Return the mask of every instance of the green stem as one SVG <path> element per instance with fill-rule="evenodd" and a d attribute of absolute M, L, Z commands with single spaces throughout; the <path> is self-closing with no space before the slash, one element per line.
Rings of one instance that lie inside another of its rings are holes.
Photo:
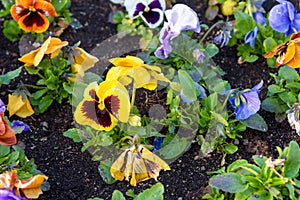
<path fill-rule="evenodd" d="M 203 42 L 210 33 L 214 28 L 221 24 L 222 24 L 226 23 L 223 21 L 219 21 L 217 22 L 210 27 L 206 32 L 199 42 L 200 44 L 203 43 Z"/>
<path fill-rule="evenodd" d="M 38 75 L 40 78 L 45 79 L 47 78 L 45 77 L 41 74 L 39 73 L 41 72 L 37 72 L 36 75 Z"/>
<path fill-rule="evenodd" d="M 225 109 L 225 105 L 226 107 L 230 94 L 231 96 L 232 91 L 233 90 L 229 91 L 229 92 L 225 99 L 223 103 L 220 111 L 223 111 Z"/>
<path fill-rule="evenodd" d="M 22 86 L 28 87 L 36 89 L 45 89 L 46 87 L 37 86 L 33 85 L 26 84 L 22 84 Z"/>
<path fill-rule="evenodd" d="M 132 113 L 135 101 L 136 93 L 136 84 L 134 80 L 133 82 L 133 86 L 131 100 L 131 113 Z"/>

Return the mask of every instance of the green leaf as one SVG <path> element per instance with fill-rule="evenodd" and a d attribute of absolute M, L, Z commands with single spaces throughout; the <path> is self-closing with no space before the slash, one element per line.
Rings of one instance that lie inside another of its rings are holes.
<path fill-rule="evenodd" d="M 116 23 L 121 23 L 124 17 L 125 17 L 123 12 L 119 12 L 121 11 L 117 12 L 113 15 L 113 21 Z"/>
<path fill-rule="evenodd" d="M 235 28 L 236 30 L 234 35 L 239 39 L 244 39 L 244 36 L 251 30 L 255 27 L 255 23 L 253 19 L 247 14 L 241 11 L 238 11 L 234 13 L 235 20 Z"/>
<path fill-rule="evenodd" d="M 230 143 L 231 144 L 227 144 L 223 145 L 223 150 L 226 152 L 224 153 L 231 154 L 235 153 L 238 149 L 239 148 L 235 145 Z"/>
<path fill-rule="evenodd" d="M 37 110 L 41 113 L 45 112 L 48 108 L 53 102 L 52 96 L 50 95 L 46 95 L 48 96 L 44 96 L 39 102 L 38 107 L 39 110 Z"/>
<path fill-rule="evenodd" d="M 89 84 L 90 83 L 95 82 L 99 83 L 103 81 L 101 77 L 97 74 L 92 72 L 86 72 L 84 75 L 83 80 L 84 82 Z"/>
<path fill-rule="evenodd" d="M 271 37 L 267 37 L 269 38 L 266 38 L 263 42 L 264 51 L 266 52 L 270 52 L 274 49 L 273 48 L 277 46 L 277 42 Z"/>
<path fill-rule="evenodd" d="M 286 157 L 286 160 L 284 164 L 284 171 L 283 175 L 284 177 L 293 178 L 298 174 L 300 166 L 300 150 L 299 146 L 296 141 L 291 141 L 289 145 L 288 150 Z"/>
<path fill-rule="evenodd" d="M 118 190 L 114 190 L 112 197 L 112 200 L 126 200 L 126 199 L 123 194 L 123 193 Z"/>
<path fill-rule="evenodd" d="M 291 92 L 283 92 L 278 95 L 282 101 L 286 102 L 284 103 L 290 103 L 288 104 L 292 105 L 297 102 L 297 97 L 295 93 Z"/>
<path fill-rule="evenodd" d="M 278 77 L 279 75 L 280 79 L 283 79 L 291 81 L 296 81 L 300 80 L 300 77 L 298 73 L 295 69 L 288 66 L 284 66 L 280 68 L 278 72 Z"/>
<path fill-rule="evenodd" d="M 0 158 L 1 158 L 9 154 L 10 152 L 10 146 L 6 146 L 0 145 Z"/>
<path fill-rule="evenodd" d="M 219 53 L 219 49 L 218 48 L 215 44 L 209 43 L 208 43 L 205 49 L 205 50 L 207 53 L 209 57 L 210 58 L 211 58 Z"/>
<path fill-rule="evenodd" d="M 268 98 L 264 99 L 261 105 L 261 108 L 269 112 L 280 113 L 284 113 L 286 110 L 284 106 L 283 102 L 274 97 L 266 97 Z"/>
<path fill-rule="evenodd" d="M 254 62 L 258 59 L 258 56 L 256 55 L 250 55 L 245 57 L 244 58 L 245 63 L 246 62 L 251 62 L 249 63 Z"/>
<path fill-rule="evenodd" d="M 257 113 L 253 115 L 251 115 L 248 119 L 244 120 L 241 120 L 241 122 L 245 125 L 250 128 L 264 132 L 266 132 L 268 129 L 268 127 L 264 119 Z"/>
<path fill-rule="evenodd" d="M 66 9 L 69 2 L 69 0 L 52 0 L 51 3 L 54 7 L 57 13 L 60 13 L 65 7 Z"/>
<path fill-rule="evenodd" d="M 272 200 L 274 199 L 268 191 L 264 190 L 259 190 L 261 191 L 254 192 L 248 200 Z"/>
<path fill-rule="evenodd" d="M 220 123 L 226 126 L 230 126 L 229 125 L 226 119 L 220 114 L 213 111 L 211 111 L 211 113 L 214 119 L 215 119 Z"/>
<path fill-rule="evenodd" d="M 191 101 L 196 101 L 197 99 L 197 88 L 193 80 L 189 74 L 184 70 L 180 70 L 182 69 L 178 70 L 178 75 L 182 88 L 183 93 L 186 97 L 188 99 Z"/>
<path fill-rule="evenodd" d="M 4 23 L 3 33 L 6 38 L 13 42 L 18 41 L 16 40 L 20 39 L 20 34 L 21 36 L 22 31 L 20 27 L 16 21 L 14 20 L 5 20 Z"/>
<path fill-rule="evenodd" d="M 162 200 L 164 199 L 163 195 L 164 191 L 164 185 L 159 182 L 157 183 L 151 187 L 152 188 L 147 189 L 139 194 L 133 199 L 135 200 Z"/>
<path fill-rule="evenodd" d="M 98 170 L 103 180 L 108 184 L 112 184 L 116 182 L 116 181 L 111 175 L 110 170 L 112 163 L 112 162 L 108 160 L 103 160 L 105 161 L 101 161 L 98 167 Z"/>
<path fill-rule="evenodd" d="M 0 75 L 0 87 L 2 84 L 9 85 L 11 80 L 19 76 L 22 69 L 22 67 L 20 67 L 14 70 L 10 71 L 3 75 Z"/>
<path fill-rule="evenodd" d="M 227 174 L 223 174 L 212 177 L 209 181 L 209 185 L 216 188 L 220 189 L 225 192 L 233 193 L 242 192 L 248 188 L 248 185 L 244 182 L 241 180 L 241 176 L 235 173 L 225 173 Z"/>
<path fill-rule="evenodd" d="M 279 85 L 273 84 L 269 86 L 268 87 L 268 92 L 272 94 L 281 93 L 279 92 L 284 92 L 285 90 L 285 89 L 280 87 Z"/>
<path fill-rule="evenodd" d="M 48 92 L 48 88 L 46 88 L 44 89 L 38 90 L 38 91 L 32 94 L 31 93 L 31 97 L 32 97 L 36 100 L 37 100 L 42 97 L 42 96 Z"/>
<path fill-rule="evenodd" d="M 64 136 L 69 138 L 73 140 L 75 142 L 79 142 L 83 141 L 81 139 L 80 129 L 76 128 L 71 128 L 69 129 L 63 133 Z"/>
<path fill-rule="evenodd" d="M 160 155 L 165 159 L 171 159 L 176 157 L 182 154 L 187 148 L 189 144 L 188 143 L 186 139 L 187 138 L 178 138 L 178 136 L 175 136 L 168 145 L 167 145 L 163 147 L 159 150 Z"/>

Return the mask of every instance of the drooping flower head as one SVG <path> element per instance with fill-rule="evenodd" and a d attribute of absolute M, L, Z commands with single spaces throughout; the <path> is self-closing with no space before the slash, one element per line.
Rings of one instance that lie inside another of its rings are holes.
<path fill-rule="evenodd" d="M 283 33 L 287 36 L 293 33 L 300 31 L 300 13 L 297 13 L 297 11 L 292 3 L 288 1 L 282 0 L 277 0 L 280 4 L 274 6 L 270 11 L 269 18 L 268 18 L 270 25 L 275 31 Z"/>
<path fill-rule="evenodd" d="M 228 99 L 230 103 L 234 109 L 234 113 L 236 114 L 236 119 L 239 120 L 244 120 L 248 118 L 252 115 L 256 113 L 260 108 L 261 101 L 260 100 L 258 95 L 263 84 L 262 80 L 260 83 L 255 86 L 250 90 L 248 89 L 249 90 L 240 91 L 236 89 L 235 90 L 231 90 Z"/>
<path fill-rule="evenodd" d="M 24 55 L 20 58 L 18 60 L 26 64 L 23 65 L 26 66 L 33 66 L 31 65 L 38 66 L 42 60 L 44 55 L 47 54 L 51 54 L 51 59 L 57 56 L 62 47 L 69 45 L 67 41 L 62 41 L 58 38 L 52 37 L 48 37 L 42 45 L 42 46 Z"/>
<path fill-rule="evenodd" d="M 161 68 L 156 66 L 153 66 L 145 64 L 143 60 L 137 57 L 131 56 L 127 56 L 124 58 L 116 58 L 110 59 L 110 62 L 116 67 L 112 67 L 108 72 L 106 76 L 106 80 L 117 80 L 126 86 L 132 82 L 133 79 L 134 83 L 134 87 L 137 88 L 144 88 L 149 90 L 153 90 L 157 88 L 157 81 L 171 82 L 161 73 Z"/>
<path fill-rule="evenodd" d="M 172 40 L 176 37 L 179 36 L 182 31 L 191 30 L 198 33 L 200 32 L 200 23 L 197 15 L 194 10 L 193 10 L 189 7 L 183 4 L 177 4 L 170 10 L 166 10 L 165 13 L 168 22 L 165 22 L 163 27 L 160 32 L 160 38 L 159 38 L 162 45 L 156 50 L 155 55 L 157 57 L 161 59 L 166 59 L 172 51 L 171 40 Z"/>
<path fill-rule="evenodd" d="M 130 18 L 135 18 L 139 16 L 144 20 L 144 22 L 151 28 L 155 28 L 161 24 L 163 22 L 164 18 L 164 11 L 166 8 L 166 4 L 165 0 L 140 0 L 135 2 L 137 3 L 133 7 L 130 3 L 131 9 L 127 10 Z M 125 6 L 128 8 L 128 2 Z"/>
<path fill-rule="evenodd" d="M 280 44 L 273 49 L 272 52 L 267 53 L 263 56 L 266 58 L 271 58 L 276 54 L 278 54 L 278 56 L 276 60 L 276 67 L 278 67 L 285 64 L 293 68 L 300 68 L 300 32 L 299 32 L 291 35 L 290 41 L 289 42 Z"/>
<path fill-rule="evenodd" d="M 249 44 L 253 49 L 255 45 L 255 41 L 257 37 L 258 31 L 258 29 L 259 31 L 258 26 L 254 26 L 256 27 L 254 29 L 250 31 L 246 34 L 244 39 L 246 44 Z"/>
<path fill-rule="evenodd" d="M 9 97 L 7 109 L 9 111 L 9 115 L 11 116 L 15 114 L 16 115 L 20 117 L 25 118 L 34 114 L 34 110 L 33 110 L 31 105 L 27 97 L 27 96 L 23 98 L 21 94 L 9 94 Z"/>
<path fill-rule="evenodd" d="M 230 22 L 226 22 L 222 28 L 221 33 L 214 37 L 213 42 L 218 45 L 221 47 L 219 48 L 221 48 L 227 45 L 231 36 L 233 33 L 234 28 L 233 23 L 229 21 Z"/>
<path fill-rule="evenodd" d="M 54 7 L 50 2 L 43 0 L 16 0 L 16 4 L 14 4 L 11 8 L 11 14 L 15 21 L 17 21 L 20 26 L 24 31 L 28 32 L 32 32 L 41 33 L 47 30 L 49 26 L 49 21 L 46 17 L 46 16 L 55 17 L 58 15 L 57 14 Z"/>
<path fill-rule="evenodd" d="M 130 106 L 129 97 L 128 93 L 126 89 L 122 84 L 115 80 L 108 80 L 99 84 L 99 85 L 95 82 L 91 83 L 85 90 L 84 94 L 84 98 L 78 105 L 76 109 L 74 114 L 76 122 L 82 125 L 88 125 L 97 130 L 104 130 L 108 131 L 115 127 L 118 120 L 122 122 L 127 122 L 129 118 Z"/>

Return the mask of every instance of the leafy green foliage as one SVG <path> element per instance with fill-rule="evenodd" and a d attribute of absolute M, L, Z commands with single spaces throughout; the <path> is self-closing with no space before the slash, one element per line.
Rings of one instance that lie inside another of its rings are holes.
<path fill-rule="evenodd" d="M 6 38 L 13 42 L 14 42 L 20 39 L 21 35 L 24 34 L 24 30 L 23 32 L 20 27 L 16 21 L 12 20 L 5 20 L 4 23 L 3 33 Z"/>
<path fill-rule="evenodd" d="M 254 164 L 250 164 L 245 160 L 238 160 L 229 165 L 226 170 L 223 168 L 214 172 L 215 175 L 210 179 L 209 184 L 212 188 L 211 194 L 207 194 L 202 198 L 207 199 L 222 199 L 231 196 L 232 198 L 241 200 L 248 199 L 291 199 L 295 200 L 300 198 L 298 175 L 300 167 L 300 148 L 296 141 L 291 141 L 288 147 L 283 150 L 277 147 L 280 156 L 276 159 L 258 156 L 253 156 Z"/>
<path fill-rule="evenodd" d="M 14 70 L 10 71 L 3 75 L 0 75 L 0 88 L 2 84 L 7 85 L 9 85 L 11 80 L 19 76 L 22 70 L 22 67 L 20 67 Z"/>
<path fill-rule="evenodd" d="M 267 111 L 272 112 L 276 114 L 276 118 L 277 120 L 281 120 L 285 118 L 285 112 L 290 108 L 288 107 L 292 105 L 295 103 L 300 101 L 300 95 L 299 97 L 300 89 L 300 77 L 296 70 L 292 68 L 287 66 L 284 66 L 279 69 L 278 74 L 279 75 L 273 74 L 270 75 L 275 79 L 275 83 L 268 86 L 268 90 L 267 97 L 263 100 L 262 104 L 262 108 Z"/>

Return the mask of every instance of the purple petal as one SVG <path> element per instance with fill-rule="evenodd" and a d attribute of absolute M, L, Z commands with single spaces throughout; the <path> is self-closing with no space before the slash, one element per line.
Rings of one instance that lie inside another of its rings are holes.
<path fill-rule="evenodd" d="M 290 2 L 287 1 L 282 4 L 285 5 L 288 12 L 288 14 L 290 21 L 293 21 L 295 17 L 295 13 L 296 11 L 294 5 Z"/>
<path fill-rule="evenodd" d="M 262 12 L 253 12 L 252 14 L 255 21 L 260 24 L 264 26 L 266 25 L 266 20 Z"/>
<path fill-rule="evenodd" d="M 263 83 L 263 80 L 261 80 L 260 83 L 259 83 L 252 88 L 251 91 L 254 91 L 258 93 L 259 95 L 260 89 L 263 85 L 264 81 Z"/>
<path fill-rule="evenodd" d="M 6 106 L 0 98 L 0 113 L 1 113 L 5 112 L 6 108 Z"/>
<path fill-rule="evenodd" d="M 138 3 L 136 6 L 135 10 L 133 14 L 133 17 L 138 16 L 140 12 L 144 12 L 144 9 L 147 7 L 142 3 Z"/>
<path fill-rule="evenodd" d="M 148 5 L 150 9 L 157 8 L 161 10 L 165 10 L 164 9 L 162 6 L 161 2 L 159 0 L 155 0 L 153 1 Z"/>
<path fill-rule="evenodd" d="M 145 22 L 149 25 L 150 28 L 155 28 L 161 24 L 163 20 L 163 11 L 158 9 L 153 9 L 148 12 L 143 12 L 141 16 Z"/>
<path fill-rule="evenodd" d="M 252 115 L 256 113 L 259 110 L 261 102 L 260 101 L 259 96 L 258 98 L 258 93 L 253 91 L 251 91 L 242 94 L 247 101 L 247 103 L 245 104 L 241 101 L 241 106 L 235 109 L 236 117 L 237 120 L 244 120 L 248 118 Z"/>
<path fill-rule="evenodd" d="M 30 127 L 25 123 L 21 121 L 17 120 L 13 120 L 11 126 L 13 129 L 21 129 L 21 132 L 25 132 L 30 130 Z"/>
<path fill-rule="evenodd" d="M 271 27 L 276 31 L 283 33 L 287 32 L 289 29 L 289 28 L 291 21 L 290 21 L 288 12 L 286 6 L 282 4 L 281 4 L 274 6 L 271 10 L 269 16 L 269 22 Z"/>
<path fill-rule="evenodd" d="M 0 189 L 0 199 L 3 200 L 29 200 L 26 198 L 24 198 L 17 195 L 13 192 L 13 190 L 10 191 L 5 189 Z"/>
<path fill-rule="evenodd" d="M 162 44 L 159 48 L 158 47 L 154 54 L 157 58 L 161 59 L 165 59 L 169 56 L 167 54 L 166 56 L 164 49 Z"/>

